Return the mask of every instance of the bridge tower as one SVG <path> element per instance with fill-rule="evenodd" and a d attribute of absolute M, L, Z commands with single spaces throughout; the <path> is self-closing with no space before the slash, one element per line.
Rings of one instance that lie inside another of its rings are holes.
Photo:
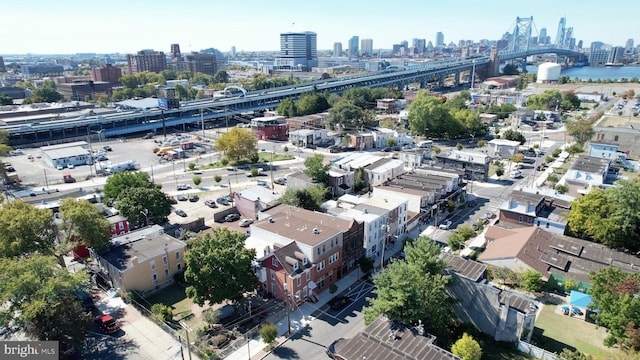
<path fill-rule="evenodd" d="M 488 68 L 486 71 L 486 77 L 484 78 L 489 78 L 494 77 L 499 75 L 499 71 L 500 59 L 499 53 L 497 48 L 494 44 L 491 49 L 489 59 L 490 59 L 490 63 Z"/>
<path fill-rule="evenodd" d="M 533 17 L 527 18 L 523 18 L 517 17 L 512 41 L 510 50 L 517 52 L 522 51 L 526 51 L 529 49 L 529 45 L 532 32 L 533 21 Z"/>

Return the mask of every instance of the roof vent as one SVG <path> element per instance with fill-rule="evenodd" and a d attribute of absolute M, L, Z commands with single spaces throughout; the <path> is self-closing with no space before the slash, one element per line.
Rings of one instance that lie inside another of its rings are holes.
<path fill-rule="evenodd" d="M 270 222 L 268 223 L 274 223 L 275 222 L 273 218 L 270 217 L 268 221 Z"/>
<path fill-rule="evenodd" d="M 365 208 L 364 211 L 365 214 L 368 214 L 368 209 Z"/>
<path fill-rule="evenodd" d="M 316 227 L 313 229 L 313 233 L 316 234 L 320 234 L 320 230 Z"/>

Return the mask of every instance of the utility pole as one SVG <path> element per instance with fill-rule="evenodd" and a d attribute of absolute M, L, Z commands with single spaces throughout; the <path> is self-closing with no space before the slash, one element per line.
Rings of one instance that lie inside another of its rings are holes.
<path fill-rule="evenodd" d="M 287 314 L 288 334 L 289 335 L 291 335 L 291 322 L 290 315 L 289 300 L 289 296 L 287 288 L 287 283 L 283 284 L 285 293 L 285 309 Z"/>

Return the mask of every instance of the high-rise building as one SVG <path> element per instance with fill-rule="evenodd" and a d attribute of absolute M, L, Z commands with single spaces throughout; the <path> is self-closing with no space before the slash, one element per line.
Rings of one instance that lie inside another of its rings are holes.
<path fill-rule="evenodd" d="M 96 82 L 107 82 L 113 84 L 118 84 L 120 79 L 122 75 L 122 71 L 120 67 L 115 67 L 111 64 L 104 64 L 99 68 L 93 68 L 93 80 Z"/>
<path fill-rule="evenodd" d="M 372 56 L 373 54 L 373 40 L 371 39 L 362 39 L 360 44 L 361 44 L 360 54 L 363 56 Z"/>
<path fill-rule="evenodd" d="M 543 27 L 543 28 L 540 29 L 538 40 L 538 43 L 543 45 L 546 44 L 547 44 L 547 29 Z"/>
<path fill-rule="evenodd" d="M 311 71 L 312 67 L 317 67 L 318 62 L 317 49 L 317 36 L 315 32 L 298 32 L 280 33 L 280 54 L 277 63 L 279 67 L 302 68 L 307 71 Z"/>
<path fill-rule="evenodd" d="M 167 69 L 166 57 L 164 52 L 159 52 L 152 50 L 141 50 L 135 55 L 128 54 L 127 57 L 128 73 L 131 74 L 147 71 L 159 73 L 163 70 Z"/>
<path fill-rule="evenodd" d="M 179 44 L 171 44 L 171 60 L 172 62 L 181 61 L 182 59 L 181 53 L 180 49 Z"/>
<path fill-rule="evenodd" d="M 350 58 L 354 58 L 358 57 L 359 51 L 359 38 L 358 36 L 354 36 L 350 38 L 349 42 L 348 55 Z"/>
<path fill-rule="evenodd" d="M 415 38 L 412 40 L 412 44 L 414 55 L 421 55 L 424 53 L 426 45 L 426 39 L 419 39 Z"/>
<path fill-rule="evenodd" d="M 236 56 L 236 48 L 237 47 L 233 46 L 231 48 L 231 56 L 234 57 Z"/>
<path fill-rule="evenodd" d="M 606 62 L 613 64 L 620 64 L 622 63 L 625 50 L 625 48 L 621 46 L 615 46 L 617 47 L 613 47 L 609 53 L 608 61 Z"/>
<path fill-rule="evenodd" d="M 634 40 L 630 38 L 630 39 L 627 40 L 625 46 L 625 51 L 628 53 L 632 53 L 633 51 L 634 44 Z"/>
<path fill-rule="evenodd" d="M 4 57 L 0 56 L 0 72 L 6 72 L 6 69 L 3 58 Z"/>
<path fill-rule="evenodd" d="M 187 65 L 187 67 L 192 74 L 201 73 L 209 75 L 213 75 L 217 72 L 217 68 L 216 55 L 213 53 L 194 53 L 185 56 Z"/>
<path fill-rule="evenodd" d="M 333 48 L 333 55 L 334 57 L 338 57 L 342 56 L 342 43 L 340 42 L 335 42 Z"/>
<path fill-rule="evenodd" d="M 563 46 L 565 42 L 565 38 L 566 18 L 562 17 L 559 22 L 555 43 L 556 46 L 563 47 Z"/>
<path fill-rule="evenodd" d="M 444 34 L 441 32 L 437 32 L 436 35 L 436 47 L 440 47 L 444 46 Z"/>

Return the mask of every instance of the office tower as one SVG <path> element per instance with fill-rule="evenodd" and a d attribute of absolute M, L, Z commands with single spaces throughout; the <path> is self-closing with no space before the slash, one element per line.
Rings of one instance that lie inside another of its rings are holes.
<path fill-rule="evenodd" d="M 6 72 L 6 70 L 3 58 L 4 57 L 0 56 L 0 72 Z"/>
<path fill-rule="evenodd" d="M 441 32 L 437 32 L 436 37 L 436 47 L 440 47 L 444 46 L 444 34 Z"/>
<path fill-rule="evenodd" d="M 234 57 L 236 56 L 236 48 L 237 47 L 233 46 L 231 48 L 231 56 Z"/>
<path fill-rule="evenodd" d="M 135 55 L 128 54 L 127 56 L 128 74 L 133 74 L 146 71 L 154 72 L 158 73 L 167 68 L 166 56 L 165 56 L 164 52 L 159 52 L 152 50 L 141 50 Z"/>
<path fill-rule="evenodd" d="M 122 75 L 122 71 L 119 67 L 115 67 L 111 64 L 104 64 L 99 68 L 93 68 L 93 80 L 97 82 L 108 82 L 112 84 L 118 84 L 120 79 Z"/>
<path fill-rule="evenodd" d="M 187 65 L 188 71 L 195 75 L 196 72 L 210 75 L 214 75 L 217 71 L 217 59 L 215 53 L 193 53 L 185 56 Z"/>
<path fill-rule="evenodd" d="M 333 48 L 333 55 L 334 57 L 338 57 L 342 56 L 342 43 L 340 42 L 335 42 Z"/>
<path fill-rule="evenodd" d="M 627 40 L 625 46 L 625 51 L 632 54 L 634 45 L 634 40 L 630 38 L 630 39 Z M 1 66 L 1 62 L 0 64 Z"/>
<path fill-rule="evenodd" d="M 543 27 L 544 28 L 541 28 L 539 33 L 538 42 L 540 44 L 547 44 L 547 29 Z"/>
<path fill-rule="evenodd" d="M 420 39 L 414 38 L 412 41 L 412 46 L 414 50 L 414 55 L 421 55 L 424 53 L 426 45 L 426 39 Z"/>
<path fill-rule="evenodd" d="M 566 18 L 562 17 L 559 22 L 557 33 L 555 41 L 555 45 L 561 47 L 564 45 L 565 41 L 565 36 Z"/>
<path fill-rule="evenodd" d="M 625 48 L 621 46 L 615 46 L 617 47 L 613 47 L 609 53 L 608 62 L 607 60 L 608 63 L 617 64 L 621 64 L 624 56 Z"/>
<path fill-rule="evenodd" d="M 361 45 L 360 54 L 363 56 L 372 56 L 373 54 L 373 40 L 371 39 L 362 39 L 361 41 Z"/>
<path fill-rule="evenodd" d="M 359 51 L 359 37 L 357 36 L 352 36 L 349 41 L 348 56 L 352 58 L 358 57 Z"/>
<path fill-rule="evenodd" d="M 171 44 L 170 49 L 171 47 L 171 61 L 173 62 L 182 60 L 179 44 Z"/>
<path fill-rule="evenodd" d="M 307 71 L 311 71 L 312 67 L 317 67 L 318 62 L 317 49 L 317 36 L 315 32 L 298 32 L 280 33 L 280 47 L 279 64 L 282 66 L 289 66 L 291 69 L 296 68 L 303 68 Z"/>

